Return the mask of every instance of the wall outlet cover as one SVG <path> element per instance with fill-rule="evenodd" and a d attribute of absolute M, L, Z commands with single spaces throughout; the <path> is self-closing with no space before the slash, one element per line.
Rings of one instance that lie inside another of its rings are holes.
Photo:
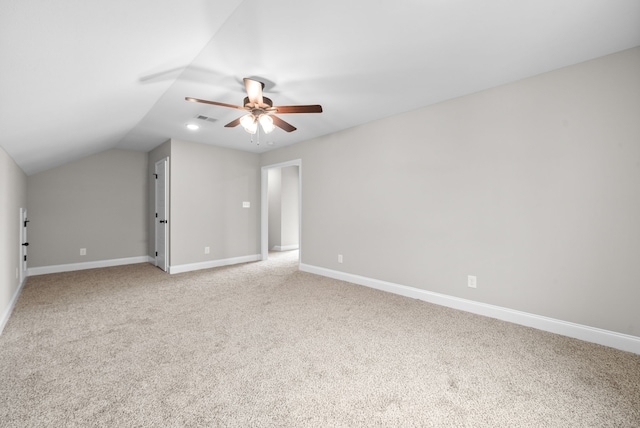
<path fill-rule="evenodd" d="M 468 278 L 468 287 L 473 288 L 477 288 L 477 277 L 475 276 L 469 275 Z"/>

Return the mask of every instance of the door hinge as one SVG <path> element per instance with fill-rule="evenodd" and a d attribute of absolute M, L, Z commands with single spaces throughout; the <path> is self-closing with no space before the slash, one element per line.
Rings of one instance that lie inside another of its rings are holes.
<path fill-rule="evenodd" d="M 157 258 L 158 255 L 158 252 L 156 250 L 155 254 Z"/>
<path fill-rule="evenodd" d="M 24 224 L 25 229 L 27 227 L 27 223 L 31 221 L 27 220 L 26 220 L 25 219 Z"/>
<path fill-rule="evenodd" d="M 158 174 L 153 174 L 155 177 L 155 179 L 158 179 Z"/>
<path fill-rule="evenodd" d="M 24 256 L 24 260 L 26 263 L 27 259 L 27 257 L 25 254 Z"/>
<path fill-rule="evenodd" d="M 155 217 L 157 218 L 158 217 L 158 213 L 155 213 Z"/>

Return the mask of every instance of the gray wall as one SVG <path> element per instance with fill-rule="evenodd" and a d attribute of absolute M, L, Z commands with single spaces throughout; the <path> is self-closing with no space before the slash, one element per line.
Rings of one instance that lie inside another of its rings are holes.
<path fill-rule="evenodd" d="M 169 221 L 171 266 L 190 264 L 260 254 L 259 230 L 260 214 L 260 176 L 259 155 L 251 153 L 194 143 L 172 140 L 170 160 L 171 167 L 170 182 L 171 204 Z M 245 201 L 250 202 L 250 208 L 242 208 Z M 210 254 L 204 254 L 204 247 L 210 247 Z"/>
<path fill-rule="evenodd" d="M 302 262 L 308 264 L 632 335 L 640 336 L 639 284 L 640 253 L 640 47 L 334 134 L 261 155 L 262 166 L 302 158 L 303 187 Z M 477 275 L 478 289 L 467 288 L 467 275 Z M 344 254 L 344 264 L 337 264 L 337 254 Z"/>
<path fill-rule="evenodd" d="M 29 268 L 143 256 L 147 256 L 147 217 L 148 196 L 147 153 L 113 149 L 43 172 L 27 177 L 27 205 L 29 217 Z M 87 248 L 87 256 L 80 256 L 80 248 Z"/>
<path fill-rule="evenodd" d="M 268 248 L 278 250 L 282 247 L 290 247 L 297 246 L 299 242 L 299 166 L 290 166 L 282 168 L 272 168 L 268 170 L 268 225 L 269 229 L 268 233 L 269 239 Z"/>
<path fill-rule="evenodd" d="M 268 230 L 268 248 L 271 250 L 282 245 L 282 233 L 281 229 L 282 217 L 282 200 L 281 196 L 282 178 L 282 168 L 274 168 L 268 170 Z"/>
<path fill-rule="evenodd" d="M 259 155 L 199 144 L 170 140 L 148 154 L 114 149 L 31 176 L 27 178 L 29 218 L 29 237 L 32 244 L 29 249 L 29 268 L 151 255 L 155 252 L 154 222 L 154 183 L 151 179 L 156 161 L 164 157 L 170 157 L 169 178 L 170 207 L 169 240 L 169 261 L 171 266 L 259 254 Z M 87 248 L 87 256 L 80 256 L 79 248 Z M 244 201 L 251 202 L 251 208 L 241 208 Z M 210 246 L 210 254 L 204 255 L 204 246 Z"/>
<path fill-rule="evenodd" d="M 299 242 L 299 166 L 290 166 L 281 169 L 281 246 L 285 247 L 297 245 Z"/>
<path fill-rule="evenodd" d="M 11 302 L 19 286 L 19 279 L 16 274 L 20 261 L 20 208 L 27 208 L 27 176 L 7 153 L 0 146 L 0 330 L 3 326 L 2 322 L 7 318 Z"/>

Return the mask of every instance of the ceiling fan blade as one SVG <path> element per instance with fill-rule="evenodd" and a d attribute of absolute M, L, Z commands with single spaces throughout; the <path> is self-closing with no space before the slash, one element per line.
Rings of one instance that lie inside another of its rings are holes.
<path fill-rule="evenodd" d="M 296 128 L 287 122 L 274 115 L 270 115 L 270 116 L 273 120 L 274 125 L 275 125 L 287 132 L 291 132 L 296 130 L 298 128 Z"/>
<path fill-rule="evenodd" d="M 239 125 L 240 123 L 240 119 L 243 117 L 240 117 L 232 121 L 225 125 L 225 127 L 234 127 Z"/>
<path fill-rule="evenodd" d="M 273 111 L 279 114 L 304 113 L 320 113 L 323 111 L 321 105 L 297 105 L 295 106 L 275 106 L 269 111 Z"/>
<path fill-rule="evenodd" d="M 229 104 L 213 101 L 204 100 L 190 97 L 185 97 L 186 102 L 187 101 L 194 102 L 207 104 L 220 106 L 239 109 L 243 110 L 247 109 L 243 106 L 241 106 Z"/>

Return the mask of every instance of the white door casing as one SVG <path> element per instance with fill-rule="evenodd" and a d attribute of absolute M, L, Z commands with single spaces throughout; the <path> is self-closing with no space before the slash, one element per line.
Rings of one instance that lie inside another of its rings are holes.
<path fill-rule="evenodd" d="M 20 285 L 23 282 L 27 275 L 27 250 L 29 244 L 27 238 L 27 225 L 29 221 L 27 218 L 27 212 L 26 208 L 20 208 L 20 256 L 19 277 Z"/>
<path fill-rule="evenodd" d="M 168 188 L 167 182 L 168 158 L 165 158 L 155 163 L 155 215 L 154 219 L 155 223 L 155 265 L 166 272 L 169 264 L 168 261 Z"/>

